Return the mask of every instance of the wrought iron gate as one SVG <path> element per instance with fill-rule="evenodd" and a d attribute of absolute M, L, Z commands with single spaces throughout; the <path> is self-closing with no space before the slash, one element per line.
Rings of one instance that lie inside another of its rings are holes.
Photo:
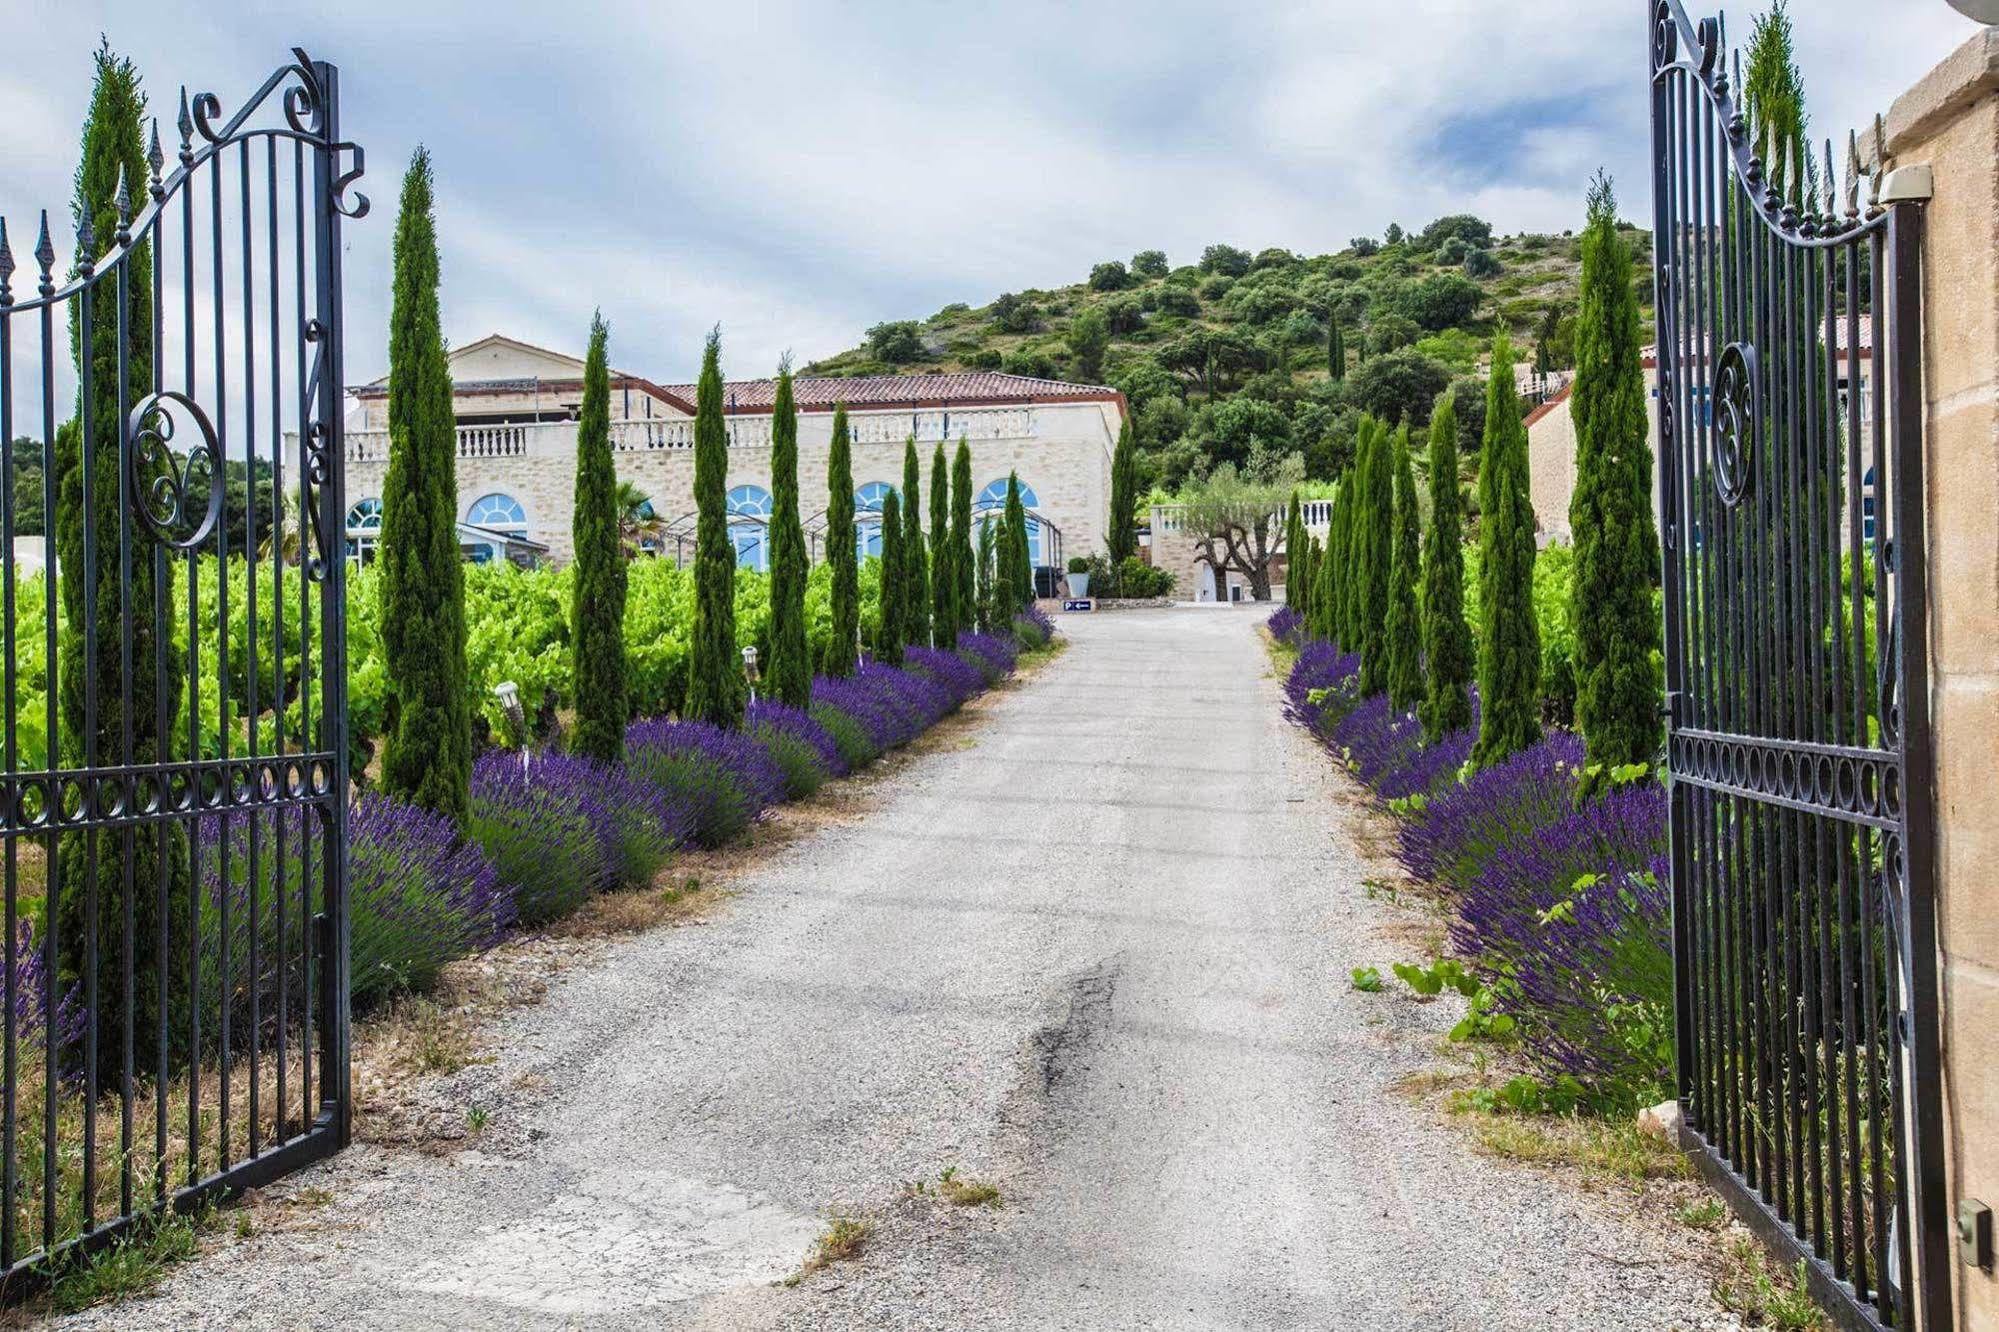
<path fill-rule="evenodd" d="M 214 94 L 179 95 L 177 158 L 167 159 L 155 120 L 144 162 L 105 135 L 85 160 L 72 260 L 63 280 L 46 210 L 31 254 L 18 261 L 0 220 L 0 522 L 9 555 L 0 577 L 4 630 L 4 985 L 0 987 L 0 1278 L 7 1286 L 108 1241 L 149 1211 L 260 1183 L 341 1146 L 348 1134 L 346 746 L 342 532 L 341 218 L 362 216 L 361 150 L 341 140 L 337 69 L 297 51 L 228 119 Z"/>
<path fill-rule="evenodd" d="M 1815 1295 L 1850 1327 L 1949 1327 L 1950 1287 L 1942 1162 L 1924 566 L 1919 294 L 1922 204 L 1884 200 L 1878 163 L 1864 199 L 1858 149 L 1850 142 L 1842 199 L 1830 147 L 1763 143 L 1717 18 L 1691 25 L 1678 0 L 1647 0 L 1652 79 L 1658 354 L 1679 1085 L 1695 1158 L 1771 1245 L 1806 1266 Z"/>

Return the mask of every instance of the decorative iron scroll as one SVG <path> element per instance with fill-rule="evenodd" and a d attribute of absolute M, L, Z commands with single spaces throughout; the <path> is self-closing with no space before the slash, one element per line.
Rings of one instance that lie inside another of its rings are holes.
<path fill-rule="evenodd" d="M 208 413 L 183 392 L 168 390 L 152 393 L 131 410 L 128 420 L 128 444 L 124 456 L 134 513 L 159 542 L 180 551 L 193 551 L 209 541 L 220 519 L 226 487 L 219 443 Z M 176 436 L 175 419 L 182 416 L 194 423 L 200 438 L 188 444 L 177 466 L 173 446 Z M 207 501 L 199 515 L 190 514 L 188 504 L 197 468 L 207 473 Z"/>
<path fill-rule="evenodd" d="M 1732 507 L 1740 503 L 1750 487 L 1756 456 L 1756 444 L 1761 414 L 1760 385 L 1756 349 L 1746 342 L 1729 343 L 1720 357 L 1712 389 L 1716 426 L 1716 435 L 1713 462 L 1715 487 L 1723 503 Z"/>

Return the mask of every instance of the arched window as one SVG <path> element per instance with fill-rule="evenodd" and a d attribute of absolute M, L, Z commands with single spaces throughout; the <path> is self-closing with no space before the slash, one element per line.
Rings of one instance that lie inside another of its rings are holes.
<path fill-rule="evenodd" d="M 363 565 L 371 562 L 375 556 L 380 537 L 382 524 L 382 505 L 379 498 L 369 497 L 356 502 L 349 510 L 346 518 L 345 545 L 347 558 Z"/>
<path fill-rule="evenodd" d="M 517 499 L 504 493 L 494 492 L 482 496 L 469 507 L 465 521 L 469 525 L 509 536 L 528 537 L 529 529 L 525 509 Z M 504 544 L 489 542 L 484 544 L 466 543 L 467 556 L 475 563 L 485 563 L 505 556 Z"/>
<path fill-rule="evenodd" d="M 747 484 L 732 488 L 727 495 L 727 509 L 732 519 L 729 530 L 739 566 L 764 571 L 768 569 L 768 521 L 772 511 L 772 497 L 769 491 L 757 485 Z"/>
<path fill-rule="evenodd" d="M 1004 514 L 1008 483 L 1007 478 L 1000 478 L 988 483 L 974 498 L 974 518 L 981 523 L 995 522 Z M 1020 500 L 1029 513 L 1027 525 L 1030 566 L 1038 567 L 1046 563 L 1044 556 L 1042 523 L 1031 514 L 1039 505 L 1037 494 L 1029 484 L 1023 481 L 1019 483 Z"/>
<path fill-rule="evenodd" d="M 886 497 L 896 489 L 887 483 L 877 481 L 868 483 L 858 488 L 855 493 L 857 558 L 864 560 L 871 556 L 879 557 L 881 553 L 882 527 L 879 516 L 883 509 Z M 866 515 L 876 515 L 872 520 Z"/>

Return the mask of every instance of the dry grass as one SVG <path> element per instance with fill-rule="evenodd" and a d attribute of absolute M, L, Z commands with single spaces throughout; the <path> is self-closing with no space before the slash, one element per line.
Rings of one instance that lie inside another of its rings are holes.
<path fill-rule="evenodd" d="M 1739 1235 L 1729 1244 L 1723 1272 L 1712 1285 L 1713 1296 L 1722 1307 L 1740 1315 L 1749 1326 L 1774 1328 L 1781 1332 L 1819 1332 L 1829 1326 L 1825 1315 L 1806 1292 L 1802 1261 L 1796 1274 L 1769 1267 L 1761 1247 L 1748 1235 Z"/>
<path fill-rule="evenodd" d="M 958 1174 L 957 1167 L 949 1167 L 939 1176 L 939 1194 L 952 1205 L 961 1207 L 998 1206 L 1000 1198 L 999 1188 L 989 1181 Z"/>
<path fill-rule="evenodd" d="M 836 1213 L 831 1218 L 799 1269 L 780 1283 L 787 1286 L 795 1286 L 806 1276 L 840 1262 L 853 1261 L 859 1257 L 874 1229 L 874 1222 L 862 1217 Z"/>
<path fill-rule="evenodd" d="M 1641 1186 L 1649 1181 L 1690 1178 L 1691 1168 L 1681 1153 L 1640 1132 L 1633 1123 L 1581 1117 L 1481 1115 L 1474 1126 L 1475 1139 L 1483 1151 L 1502 1158 L 1547 1167 L 1564 1167 L 1577 1171 L 1585 1184 Z"/>

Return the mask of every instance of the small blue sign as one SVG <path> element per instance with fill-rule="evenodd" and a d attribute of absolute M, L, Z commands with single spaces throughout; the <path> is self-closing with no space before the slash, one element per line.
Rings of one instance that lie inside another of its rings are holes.
<path fill-rule="evenodd" d="M 1063 606 L 1064 612 L 1088 612 L 1094 609 L 1093 600 L 1086 598 L 1079 599 L 1065 599 Z"/>

